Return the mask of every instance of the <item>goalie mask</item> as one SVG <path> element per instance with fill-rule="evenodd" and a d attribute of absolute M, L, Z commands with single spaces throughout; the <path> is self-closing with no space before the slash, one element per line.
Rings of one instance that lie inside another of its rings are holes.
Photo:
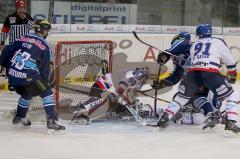
<path fill-rule="evenodd" d="M 140 81 L 142 81 L 143 85 L 145 83 L 149 76 L 150 72 L 149 68 L 148 67 L 145 67 L 141 68 L 136 68 L 133 72 L 134 77 Z"/>

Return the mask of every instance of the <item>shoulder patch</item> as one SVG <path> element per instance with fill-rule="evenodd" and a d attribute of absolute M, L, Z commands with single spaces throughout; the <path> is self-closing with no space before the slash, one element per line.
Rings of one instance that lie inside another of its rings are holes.
<path fill-rule="evenodd" d="M 9 17 L 10 24 L 15 24 L 16 22 L 16 17 Z"/>

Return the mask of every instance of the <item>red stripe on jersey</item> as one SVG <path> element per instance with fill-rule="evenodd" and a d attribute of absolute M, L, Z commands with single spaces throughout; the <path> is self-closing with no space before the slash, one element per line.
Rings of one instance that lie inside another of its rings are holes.
<path fill-rule="evenodd" d="M 105 86 L 101 83 L 102 82 L 98 80 L 96 84 L 98 85 L 101 90 L 105 90 L 106 89 Z"/>
<path fill-rule="evenodd" d="M 175 113 L 168 109 L 165 110 L 165 111 L 171 114 L 172 114 L 173 117 L 175 115 Z"/>
<path fill-rule="evenodd" d="M 226 112 L 226 114 L 230 114 L 237 115 L 239 114 L 235 112 Z"/>
<path fill-rule="evenodd" d="M 9 32 L 10 28 L 4 26 L 3 25 L 2 32 L 7 33 Z"/>
<path fill-rule="evenodd" d="M 205 69 L 207 68 L 190 68 L 189 67 L 188 72 L 198 71 L 211 72 L 219 73 L 219 70 L 217 69 L 211 68 Z"/>

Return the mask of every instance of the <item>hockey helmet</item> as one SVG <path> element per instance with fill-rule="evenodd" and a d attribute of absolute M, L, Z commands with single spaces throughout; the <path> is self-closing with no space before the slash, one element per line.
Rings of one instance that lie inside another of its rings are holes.
<path fill-rule="evenodd" d="M 35 23 L 35 32 L 38 33 L 43 33 L 44 30 L 50 30 L 51 28 L 51 24 L 46 20 L 37 20 Z"/>
<path fill-rule="evenodd" d="M 209 24 L 201 24 L 197 26 L 196 31 L 196 35 L 200 38 L 205 38 L 213 36 L 212 35 L 212 26 Z"/>
<path fill-rule="evenodd" d="M 171 46 L 176 40 L 189 40 L 190 42 L 191 36 L 189 32 L 180 32 L 180 33 L 174 36 L 171 42 Z"/>

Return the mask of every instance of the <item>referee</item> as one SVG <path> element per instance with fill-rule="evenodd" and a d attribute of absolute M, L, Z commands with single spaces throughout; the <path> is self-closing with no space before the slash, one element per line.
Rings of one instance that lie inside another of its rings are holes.
<path fill-rule="evenodd" d="M 7 16 L 7 17 L 4 22 L 1 33 L 1 37 L 0 42 L 1 42 L 0 46 L 0 50 L 2 50 L 4 46 L 6 40 L 9 34 L 9 44 L 13 43 L 15 41 L 21 37 L 21 36 L 29 34 L 30 30 L 34 30 L 34 24 L 33 19 L 30 15 L 25 12 L 25 1 L 23 0 L 16 0 L 16 11 L 13 13 Z"/>
<path fill-rule="evenodd" d="M 2 49 L 3 50 L 5 43 L 6 40 L 9 34 L 9 44 L 11 44 L 22 36 L 29 34 L 30 30 L 34 30 L 34 24 L 33 19 L 30 15 L 25 12 L 25 0 L 16 0 L 16 4 L 15 5 L 16 9 L 15 12 L 7 16 L 4 22 L 0 36 L 0 53 Z M 6 77 L 6 73 L 5 68 L 1 67 L 0 68 L 0 76 Z M 12 88 L 13 87 L 9 86 L 9 90 L 12 90 Z"/>

